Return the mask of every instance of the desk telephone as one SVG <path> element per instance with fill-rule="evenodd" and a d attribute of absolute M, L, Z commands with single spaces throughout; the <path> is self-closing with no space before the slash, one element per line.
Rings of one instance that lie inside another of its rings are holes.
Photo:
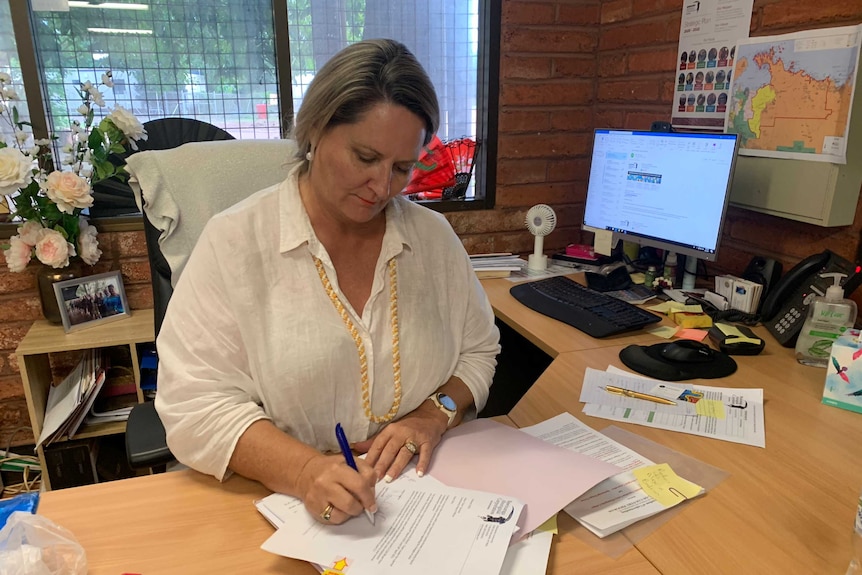
<path fill-rule="evenodd" d="M 837 272 L 847 275 L 843 285 L 845 292 L 845 297 L 849 297 L 862 281 L 862 273 L 858 273 L 855 265 L 827 249 L 824 252 L 807 257 L 790 270 L 770 289 L 761 309 L 761 317 L 764 324 L 781 345 L 785 347 L 793 347 L 807 315 L 808 306 L 812 297 L 825 294 L 826 290 L 833 283 L 831 278 L 821 278 L 819 274 Z"/>

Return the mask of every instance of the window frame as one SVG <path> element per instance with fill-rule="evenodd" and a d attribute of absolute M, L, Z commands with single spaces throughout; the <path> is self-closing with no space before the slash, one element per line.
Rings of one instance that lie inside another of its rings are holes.
<path fill-rule="evenodd" d="M 477 110 L 485 110 L 484 116 L 477 119 L 477 140 L 481 143 L 473 175 L 477 188 L 484 191 L 482 197 L 459 200 L 421 200 L 416 202 L 441 213 L 491 209 L 495 206 L 499 89 L 501 3 L 493 0 L 479 0 L 479 37 L 477 75 Z M 49 134 L 44 88 L 41 84 L 39 71 L 41 64 L 39 55 L 36 51 L 33 30 L 32 14 L 28 2 L 10 1 L 10 10 L 34 138 L 47 138 Z M 289 131 L 294 115 L 292 94 L 287 0 L 273 0 L 272 5 L 275 33 L 274 39 L 281 115 L 281 133 L 284 138 Z M 125 215 L 90 219 L 100 232 L 119 232 L 143 230 L 142 213 Z M 0 238 L 8 238 L 16 233 L 17 223 L 0 223 Z"/>

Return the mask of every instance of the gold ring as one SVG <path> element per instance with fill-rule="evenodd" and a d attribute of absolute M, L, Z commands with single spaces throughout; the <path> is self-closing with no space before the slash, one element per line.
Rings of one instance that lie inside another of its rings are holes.
<path fill-rule="evenodd" d="M 320 516 L 323 520 L 328 521 L 330 521 L 331 517 L 331 514 L 334 508 L 333 504 L 328 504 L 324 511 L 322 512 Z"/>
<path fill-rule="evenodd" d="M 408 439 L 405 443 L 403 447 L 407 449 L 412 455 L 416 454 L 418 450 L 417 446 L 413 441 Z"/>

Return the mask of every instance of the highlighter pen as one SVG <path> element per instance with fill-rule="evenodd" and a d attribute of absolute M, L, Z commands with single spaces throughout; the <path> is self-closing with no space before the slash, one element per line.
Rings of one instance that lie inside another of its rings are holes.
<path fill-rule="evenodd" d="M 348 466 L 352 468 L 353 470 L 358 471 L 358 469 L 348 442 L 346 436 L 340 423 L 337 423 L 335 429 L 336 437 L 345 460 Z M 375 523 L 374 514 L 366 508 L 365 511 L 366 516 L 373 526 Z"/>
<path fill-rule="evenodd" d="M 614 386 L 609 385 L 601 389 L 613 394 L 626 396 L 627 397 L 639 399 L 667 405 L 676 405 L 676 402 L 665 398 L 640 392 Z"/>

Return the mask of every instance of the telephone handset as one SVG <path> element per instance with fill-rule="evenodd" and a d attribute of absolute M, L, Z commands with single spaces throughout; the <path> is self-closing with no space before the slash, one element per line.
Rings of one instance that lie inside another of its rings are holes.
<path fill-rule="evenodd" d="M 789 347 L 794 346 L 799 332 L 806 318 L 809 303 L 813 296 L 826 294 L 826 289 L 833 283 L 831 278 L 821 278 L 820 274 L 834 272 L 845 274 L 847 278 L 844 283 L 846 298 L 857 288 L 862 278 L 862 274 L 856 274 L 854 264 L 828 250 L 824 252 L 807 257 L 786 273 L 770 291 L 761 309 L 761 317 L 764 324 L 782 346 Z"/>

